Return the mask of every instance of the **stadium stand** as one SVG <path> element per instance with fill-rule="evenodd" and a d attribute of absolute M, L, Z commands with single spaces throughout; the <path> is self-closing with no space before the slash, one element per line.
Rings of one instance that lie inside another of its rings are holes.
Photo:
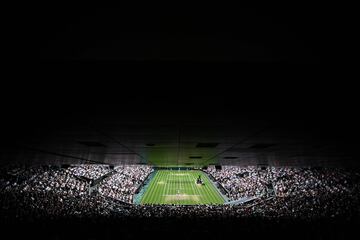
<path fill-rule="evenodd" d="M 229 204 L 217 205 L 184 205 L 132 204 L 134 195 L 145 179 L 154 171 L 152 167 L 141 165 L 118 166 L 111 173 L 100 166 L 85 165 L 75 168 L 79 171 L 49 166 L 8 168 L 1 171 L 0 183 L 1 223 L 5 226 L 13 222 L 20 224 L 30 231 L 33 224 L 40 223 L 58 234 L 65 234 L 64 238 L 76 239 L 85 237 L 92 238 L 88 230 L 90 225 L 97 229 L 115 228 L 116 224 L 122 224 L 127 230 L 124 234 L 137 233 L 143 221 L 148 228 L 142 230 L 146 232 L 159 231 L 159 225 L 165 225 L 169 228 L 179 225 L 186 226 L 191 223 L 191 227 L 197 226 L 198 230 L 192 230 L 192 238 L 203 236 L 219 238 L 217 234 L 206 234 L 209 229 L 219 228 L 221 232 L 233 227 L 243 229 L 243 236 L 252 237 L 245 233 L 254 228 L 254 224 L 265 231 L 278 231 L 275 229 L 271 229 L 276 219 L 277 229 L 282 226 L 279 231 L 288 232 L 305 224 L 307 229 L 311 229 L 310 224 L 325 222 L 327 227 L 332 224 L 337 228 L 339 224 L 350 223 L 359 217 L 360 187 L 360 175 L 356 172 L 343 169 L 319 168 L 294 168 L 282 167 L 278 168 L 236 167 L 225 166 L 220 170 L 207 170 L 229 191 Z M 85 176 L 102 179 L 95 190 L 91 191 L 90 183 L 75 176 Z M 79 226 L 71 236 L 57 230 L 57 225 L 69 229 Z M 272 182 L 276 194 L 272 195 L 267 192 L 267 180 Z M 92 230 L 92 234 L 102 238 L 103 231 Z M 184 235 L 180 234 L 174 238 L 179 239 Z M 298 238 L 306 237 L 301 233 Z M 207 225 L 204 231 L 202 223 Z M 81 236 L 76 235 L 81 230 Z M 44 240 L 48 235 L 44 234 Z"/>
<path fill-rule="evenodd" d="M 221 170 L 208 170 L 229 192 L 228 198 L 234 201 L 239 200 L 237 206 L 216 206 L 208 205 L 182 206 L 132 205 L 125 211 L 119 202 L 132 203 L 135 192 L 149 174 L 154 170 L 150 166 L 118 166 L 113 174 L 99 183 L 98 191 L 89 195 L 90 184 L 73 176 L 74 172 L 78 175 L 79 171 L 48 167 L 13 169 L 1 177 L 1 186 L 2 216 L 10 215 L 5 212 L 18 211 L 15 216 L 26 216 L 28 211 L 39 211 L 43 214 L 35 214 L 34 216 L 53 215 L 82 215 L 83 212 L 102 215 L 106 212 L 108 215 L 121 213 L 126 216 L 154 216 L 159 217 L 177 215 L 221 215 L 225 212 L 230 215 L 246 216 L 308 218 L 355 214 L 359 212 L 358 206 L 360 193 L 359 183 L 360 179 L 359 175 L 353 172 L 339 169 L 319 168 L 277 168 L 271 167 L 264 169 L 253 167 L 230 167 L 226 166 Z M 104 167 L 85 165 L 75 169 L 81 169 L 81 176 L 93 176 L 97 177 L 109 171 L 98 170 Z M 273 184 L 276 195 L 270 197 L 266 188 L 268 180 Z M 100 199 L 107 199 L 115 208 L 106 209 Z M 183 213 L 182 208 L 188 209 Z M 246 199 L 252 201 L 240 201 Z"/>

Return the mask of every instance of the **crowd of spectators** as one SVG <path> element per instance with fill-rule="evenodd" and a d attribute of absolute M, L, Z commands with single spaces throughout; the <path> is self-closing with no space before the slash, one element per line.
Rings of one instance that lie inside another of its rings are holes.
<path fill-rule="evenodd" d="M 88 165 L 83 164 L 82 165 L 72 166 L 67 169 L 69 173 L 79 177 L 83 177 L 88 179 L 95 180 L 110 172 L 111 170 L 109 166 L 108 165 L 92 164 L 86 164 Z"/>
<path fill-rule="evenodd" d="M 215 180 L 225 188 L 227 197 L 231 200 L 236 200 L 245 197 L 262 195 L 266 190 L 266 185 L 268 182 L 267 173 L 260 168 L 252 166 L 247 167 L 225 166 L 220 170 L 216 170 L 215 168 L 208 168 L 206 171 L 215 178 Z"/>
<path fill-rule="evenodd" d="M 100 184 L 99 189 L 99 193 L 104 196 L 110 197 L 114 199 L 128 203 L 132 203 L 134 195 L 136 191 L 141 185 L 147 176 L 151 173 L 152 169 L 151 167 L 143 165 L 139 166 L 131 165 L 126 166 L 119 166 L 115 169 L 116 173 L 111 176 L 107 178 Z"/>
<path fill-rule="evenodd" d="M 336 194 L 347 195 L 350 193 L 353 186 L 349 180 L 351 177 L 349 173 L 341 169 L 311 168 L 271 167 L 245 167 L 225 166 L 220 170 L 215 170 L 213 167 L 206 170 L 220 184 L 226 189 L 226 194 L 230 200 L 235 200 L 244 197 L 258 196 L 260 197 L 264 195 L 268 192 L 269 188 L 273 189 L 277 197 L 298 196 L 320 196 L 328 194 Z"/>
<path fill-rule="evenodd" d="M 128 203 L 132 203 L 132 197 L 138 187 L 151 172 L 152 168 L 145 166 L 121 166 L 114 169 L 114 173 L 100 182 L 98 191 L 91 193 L 87 182 L 75 177 L 67 169 L 47 167 L 20 169 L 0 177 L 0 190 L 1 216 L 22 218 L 29 217 L 56 217 L 69 216 L 82 217 L 87 216 L 159 218 L 166 217 L 209 217 L 213 218 L 236 217 L 294 218 L 310 218 L 343 216 L 348 217 L 354 215 L 359 216 L 360 196 L 360 177 L 358 173 L 340 169 L 320 168 L 292 168 L 284 167 L 280 168 L 268 167 L 264 168 L 250 167 L 225 167 L 221 170 L 206 170 L 229 191 L 231 199 L 246 196 L 259 196 L 256 200 L 238 205 L 195 205 L 191 206 L 171 205 L 139 205 L 122 203 L 116 200 Z M 276 194 L 270 197 L 261 193 L 269 186 L 270 182 Z"/>

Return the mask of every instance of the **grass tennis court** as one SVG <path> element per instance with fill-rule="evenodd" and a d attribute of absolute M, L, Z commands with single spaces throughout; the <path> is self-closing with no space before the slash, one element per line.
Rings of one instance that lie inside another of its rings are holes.
<path fill-rule="evenodd" d="M 183 205 L 206 204 L 223 204 L 224 200 L 223 198 L 208 178 L 202 171 L 190 170 L 158 170 L 150 182 L 148 187 L 141 200 L 141 204 L 179 204 Z M 195 182 L 200 175 L 204 185 L 198 184 Z"/>

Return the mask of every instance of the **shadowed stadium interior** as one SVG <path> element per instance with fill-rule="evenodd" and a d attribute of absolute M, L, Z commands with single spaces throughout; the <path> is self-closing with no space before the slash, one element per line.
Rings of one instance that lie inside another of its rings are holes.
<path fill-rule="evenodd" d="M 357 88 L 346 81 L 351 78 L 351 64 L 340 65 L 348 60 L 344 53 L 351 52 L 350 20 L 336 20 L 331 11 L 293 5 L 284 10 L 277 6 L 222 9 L 219 5 L 212 11 L 183 11 L 178 8 L 158 12 L 137 10 L 133 13 L 129 8 L 58 9 L 18 11 L 19 17 L 12 20 L 8 35 L 7 78 L 1 95 L 0 142 L 0 223 L 6 233 L 14 239 L 32 237 L 36 239 L 113 239 L 117 238 L 210 239 L 238 238 L 315 239 L 347 239 L 358 230 L 360 212 L 359 127 Z"/>

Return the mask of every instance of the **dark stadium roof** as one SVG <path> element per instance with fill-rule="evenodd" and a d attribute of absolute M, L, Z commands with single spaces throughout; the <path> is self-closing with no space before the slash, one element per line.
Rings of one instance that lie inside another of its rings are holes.
<path fill-rule="evenodd" d="M 81 163 L 86 161 L 113 164 L 131 164 L 146 163 L 158 165 L 183 165 L 200 166 L 205 164 L 236 165 L 254 165 L 258 164 L 281 165 L 357 165 L 356 153 L 357 145 L 354 141 L 356 118 L 343 112 L 320 112 L 299 110 L 287 111 L 274 110 L 264 111 L 241 110 L 242 101 L 235 102 L 236 107 L 231 107 L 225 102 L 211 104 L 210 109 L 198 107 L 187 99 L 180 104 L 176 101 L 170 104 L 168 97 L 164 103 L 155 103 L 151 100 L 144 99 L 145 102 L 125 104 L 121 102 L 86 106 L 89 101 L 84 101 L 84 110 L 79 102 L 67 105 L 43 98 L 45 102 L 28 101 L 31 103 L 23 103 L 11 113 L 11 123 L 4 124 L 1 151 L 1 158 L 4 163 L 16 162 L 44 164 Z M 198 147 L 198 143 L 218 143 L 214 148 Z M 123 109 L 123 105 L 132 107 L 132 109 Z M 31 109 L 30 104 L 40 104 Z M 66 106 L 70 108 L 60 109 Z"/>
<path fill-rule="evenodd" d="M 286 12 L 274 5 L 272 8 L 236 8 L 213 11 L 162 11 L 158 13 L 149 11 L 133 13 L 126 8 L 122 9 L 71 10 L 25 11 L 13 21 L 8 35 L 11 42 L 8 46 L 9 80 L 2 88 L 1 103 L 1 163 L 54 164 L 63 163 L 96 162 L 113 164 L 142 163 L 196 166 L 210 164 L 328 165 L 358 165 L 357 134 L 358 123 L 356 115 L 357 88 L 347 82 L 351 73 L 340 64 L 347 60 L 342 54 L 350 45 L 348 34 L 343 25 L 315 7 L 290 6 Z M 198 147 L 202 143 L 217 143 L 210 147 Z M 195 155 L 202 158 L 188 158 Z"/>

